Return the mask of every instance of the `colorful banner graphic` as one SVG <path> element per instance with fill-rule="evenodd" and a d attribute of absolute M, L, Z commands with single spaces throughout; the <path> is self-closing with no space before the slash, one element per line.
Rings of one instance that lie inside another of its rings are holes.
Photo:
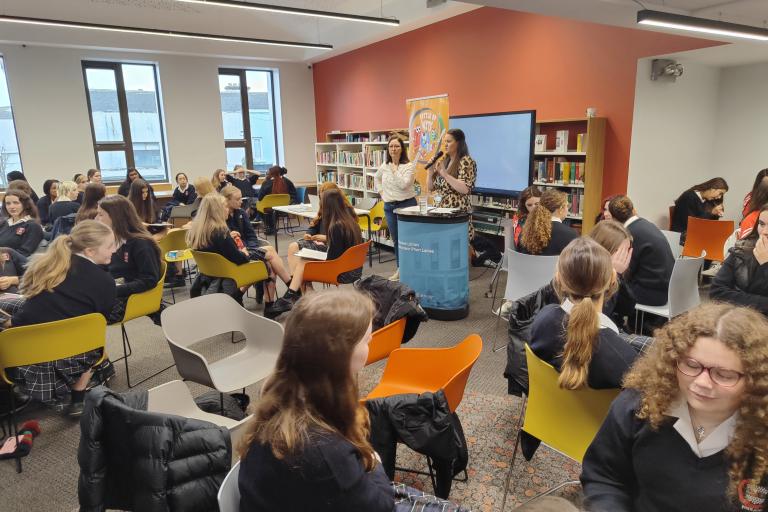
<path fill-rule="evenodd" d="M 442 136 L 448 128 L 449 117 L 448 106 L 448 95 L 440 95 L 406 100 L 409 123 L 409 160 L 416 162 L 416 180 L 420 189 L 419 195 L 426 194 L 426 183 L 427 171 L 423 168 L 437 152 L 440 148 L 438 147 Z"/>

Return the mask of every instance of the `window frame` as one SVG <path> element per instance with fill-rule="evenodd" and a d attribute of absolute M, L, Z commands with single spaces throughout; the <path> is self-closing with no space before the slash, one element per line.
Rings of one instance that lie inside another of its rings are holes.
<path fill-rule="evenodd" d="M 23 174 L 24 168 L 21 146 L 14 111 L 12 94 L 8 77 L 8 69 L 7 62 L 4 55 L 0 53 L 0 59 L 3 63 L 4 76 L 5 86 L 8 92 L 9 104 L 14 135 L 18 151 L 18 155 L 20 170 Z M 3 169 L 2 176 L 0 176 L 0 190 L 6 190 L 8 186 L 7 172 L 11 172 L 7 169 Z"/>
<path fill-rule="evenodd" d="M 245 150 L 246 164 L 246 168 L 253 169 L 254 165 L 252 145 L 252 138 L 250 122 L 250 107 L 248 99 L 247 79 L 246 75 L 248 71 L 269 73 L 270 102 L 272 115 L 272 125 L 274 140 L 274 152 L 276 161 L 275 165 L 281 165 L 277 124 L 277 114 L 275 96 L 275 87 L 274 70 L 270 69 L 248 68 L 235 68 L 223 67 L 218 69 L 218 76 L 227 75 L 237 75 L 239 78 L 241 107 L 243 127 L 243 139 L 228 139 L 224 138 L 224 151 L 226 156 L 226 150 L 230 148 L 242 148 Z M 221 107 L 221 98 L 219 98 L 220 102 L 220 114 L 224 112 Z M 262 140 L 262 155 L 263 153 L 263 138 Z"/>
<path fill-rule="evenodd" d="M 158 108 L 159 131 L 161 138 L 160 143 L 165 173 L 165 177 L 160 180 L 147 180 L 151 183 L 164 183 L 170 181 L 166 138 L 162 106 L 160 95 L 160 84 L 157 65 L 153 63 L 140 62 L 98 61 L 82 60 L 82 67 L 83 78 L 95 159 L 96 167 L 100 168 L 99 151 L 122 151 L 125 155 L 127 169 L 135 168 L 135 161 L 125 86 L 122 69 L 123 64 L 134 65 L 152 66 L 155 84 L 155 95 Z M 116 92 L 120 117 L 120 124 L 123 136 L 123 142 L 100 142 L 96 140 L 94 121 L 87 75 L 87 69 L 105 69 L 112 70 L 115 74 Z M 107 185 L 112 185 L 122 183 L 123 179 L 118 181 L 103 181 Z"/>

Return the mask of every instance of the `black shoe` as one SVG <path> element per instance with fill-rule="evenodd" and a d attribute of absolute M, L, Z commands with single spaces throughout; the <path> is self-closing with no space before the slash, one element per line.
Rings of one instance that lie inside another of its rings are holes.
<path fill-rule="evenodd" d="M 172 280 L 164 283 L 164 287 L 165 289 L 176 288 L 182 288 L 186 286 L 186 282 L 184 278 L 179 276 Z"/>
<path fill-rule="evenodd" d="M 264 307 L 263 314 L 265 318 L 272 319 L 276 318 L 280 314 L 279 312 L 275 312 L 274 307 L 277 302 L 273 301 L 271 302 L 264 302 Z"/>
<path fill-rule="evenodd" d="M 271 314 L 275 315 L 267 318 L 274 318 L 282 314 L 291 310 L 295 302 L 287 298 L 283 297 L 278 299 L 274 304 L 274 305 L 271 309 Z"/>
<path fill-rule="evenodd" d="M 65 413 L 67 416 L 75 418 L 82 416 L 84 409 L 84 401 L 78 401 L 76 402 L 71 402 L 67 407 Z"/>
<path fill-rule="evenodd" d="M 102 364 L 97 367 L 95 367 L 91 379 L 86 388 L 88 390 L 100 385 L 105 385 L 114 377 L 115 373 L 114 367 L 111 362 L 107 359 Z"/>

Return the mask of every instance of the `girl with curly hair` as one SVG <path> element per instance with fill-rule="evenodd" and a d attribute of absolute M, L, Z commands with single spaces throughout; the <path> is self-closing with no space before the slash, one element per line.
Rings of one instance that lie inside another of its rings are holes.
<path fill-rule="evenodd" d="M 752 309 L 723 304 L 709 303 L 678 317 L 657 332 L 656 341 L 646 356 L 639 360 L 624 380 L 625 389 L 613 403 L 603 424 L 584 457 L 581 477 L 588 511 L 649 511 L 765 511 L 765 480 L 768 469 L 768 411 L 765 398 L 768 391 L 768 346 L 765 342 L 768 321 Z"/>
<path fill-rule="evenodd" d="M 539 204 L 542 192 L 537 186 L 529 186 L 521 192 L 518 201 L 519 207 L 512 219 L 513 242 L 515 247 L 519 247 L 521 234 L 527 218 L 535 206 Z"/>
<path fill-rule="evenodd" d="M 568 202 L 566 194 L 554 189 L 547 189 L 542 193 L 539 204 L 535 206 L 528 216 L 520 236 L 519 252 L 535 255 L 559 255 L 568 243 L 579 236 L 576 231 L 562 223 L 568 214 Z"/>

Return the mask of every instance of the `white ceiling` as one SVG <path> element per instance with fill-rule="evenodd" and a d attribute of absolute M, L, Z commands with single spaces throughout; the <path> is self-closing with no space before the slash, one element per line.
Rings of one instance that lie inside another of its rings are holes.
<path fill-rule="evenodd" d="M 266 60 L 313 62 L 381 40 L 478 8 L 474 5 L 451 1 L 433 8 L 426 8 L 426 0 L 258 0 L 263 3 L 317 10 L 323 10 L 359 15 L 396 18 L 401 22 L 398 27 L 232 8 L 185 3 L 174 0 L 0 0 L 0 14 L 51 19 L 244 37 L 330 44 L 334 46 L 333 51 L 268 46 L 243 43 L 193 40 L 154 36 L 0 22 L 0 42 L 126 50 L 201 55 L 211 55 Z"/>

